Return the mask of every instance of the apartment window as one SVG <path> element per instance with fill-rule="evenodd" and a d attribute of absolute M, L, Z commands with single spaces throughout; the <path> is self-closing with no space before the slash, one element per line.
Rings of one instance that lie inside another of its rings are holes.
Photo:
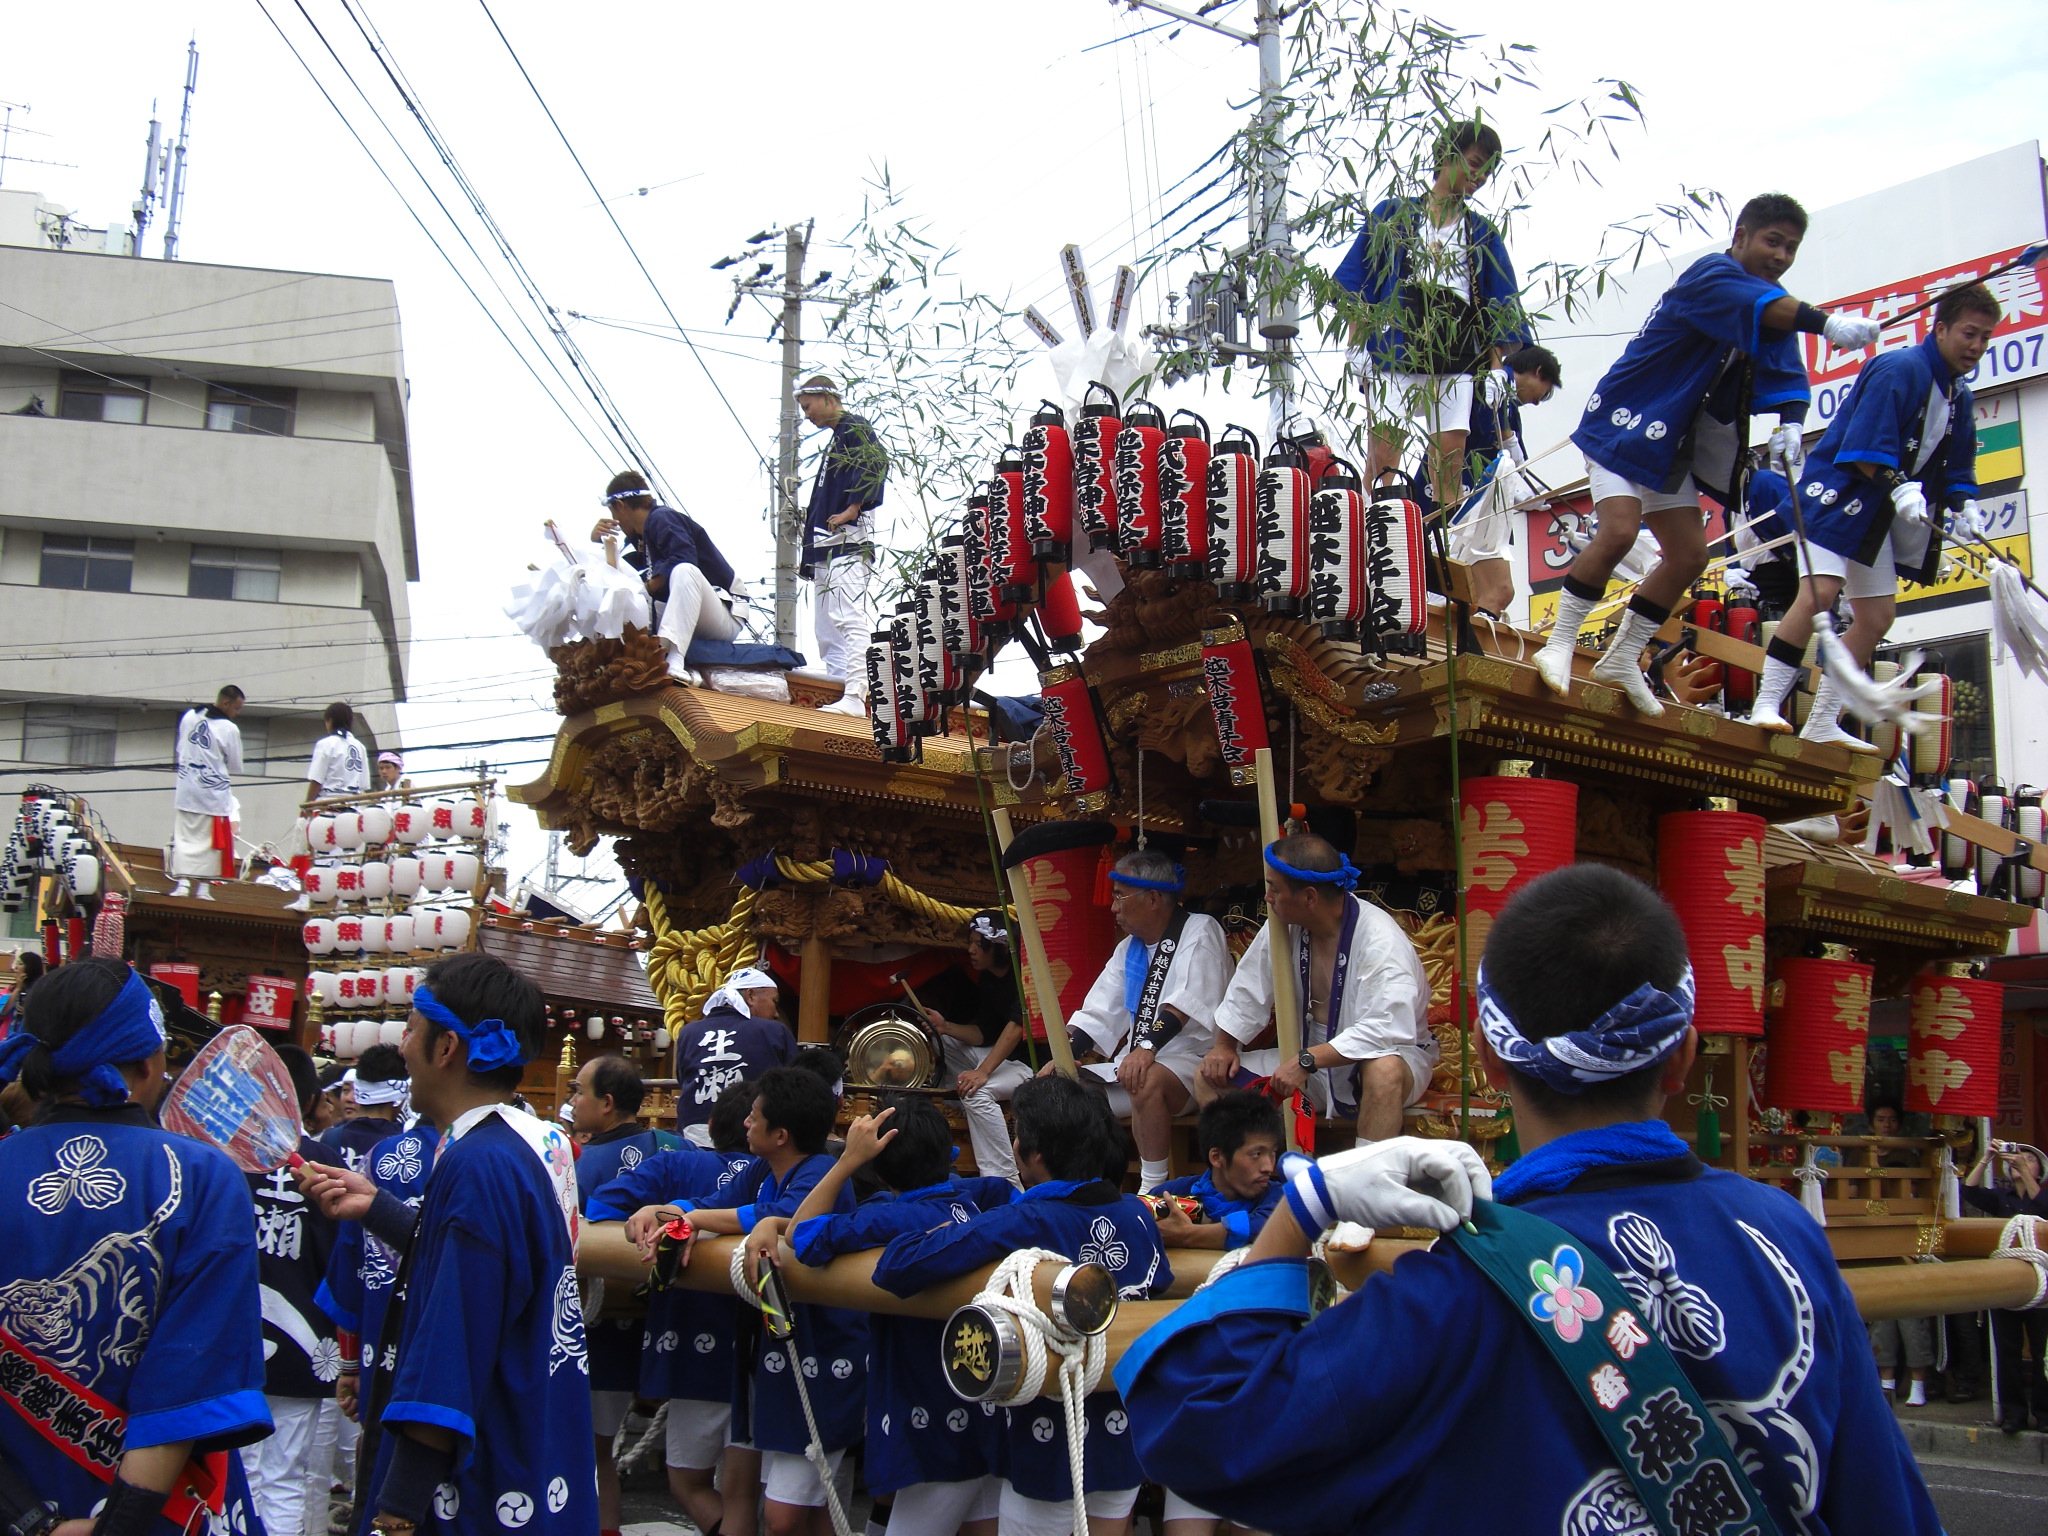
<path fill-rule="evenodd" d="M 59 414 L 63 419 L 141 424 L 144 420 L 149 381 L 139 377 L 111 377 L 81 373 L 65 373 L 61 381 Z"/>
<path fill-rule="evenodd" d="M 134 540 L 45 532 L 42 538 L 39 586 L 113 593 L 130 592 L 134 551 Z"/>
<path fill-rule="evenodd" d="M 24 708 L 22 760 L 77 767 L 113 765 L 118 717 L 113 709 L 66 705 L 29 703 Z"/>
<path fill-rule="evenodd" d="M 213 430 L 280 436 L 292 435 L 297 391 L 291 388 L 250 385 L 232 386 L 215 384 L 209 387 L 207 426 Z"/>
<path fill-rule="evenodd" d="M 279 594 L 280 555 L 277 551 L 219 546 L 194 546 L 188 581 L 188 597 L 276 602 Z"/>

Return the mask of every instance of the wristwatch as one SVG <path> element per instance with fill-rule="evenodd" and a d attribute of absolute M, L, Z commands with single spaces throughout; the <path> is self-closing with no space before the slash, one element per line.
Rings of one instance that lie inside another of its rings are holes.
<path fill-rule="evenodd" d="M 1312 1073 L 1320 1069 L 1311 1049 L 1304 1049 L 1296 1056 L 1296 1064 L 1305 1072 Z"/>

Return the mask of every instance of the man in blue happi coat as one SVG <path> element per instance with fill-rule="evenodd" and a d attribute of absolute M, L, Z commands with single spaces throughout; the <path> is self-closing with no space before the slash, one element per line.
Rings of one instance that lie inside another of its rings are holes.
<path fill-rule="evenodd" d="M 966 1526 L 967 1536 L 994 1536 L 1000 1486 L 995 1470 L 1002 1440 L 993 1405 L 968 1406 L 952 1392 L 942 1365 L 942 1322 L 876 1314 L 870 1318 L 872 1349 L 863 1458 L 864 1483 L 877 1500 L 887 1499 L 886 1524 L 892 1536 L 952 1536 Z M 798 1262 L 819 1267 L 844 1254 L 884 1247 L 896 1237 L 967 1223 L 984 1207 L 1007 1205 L 1016 1190 L 1007 1180 L 952 1178 L 953 1137 L 944 1116 L 932 1100 L 897 1094 L 849 1126 L 844 1152 L 791 1218 L 761 1221 L 748 1239 L 751 1272 L 780 1261 L 778 1245 L 785 1235 Z M 848 1213 L 834 1213 L 840 1191 L 865 1167 L 871 1167 L 887 1190 Z"/>
<path fill-rule="evenodd" d="M 754 1530 L 759 1516 L 759 1452 L 728 1444 L 739 1302 L 734 1298 L 674 1286 L 649 1295 L 639 1363 L 638 1395 L 667 1402 L 665 1462 L 672 1494 L 701 1532 Z M 682 1202 L 716 1203 L 755 1160 L 747 1145 L 754 1089 L 744 1082 L 731 1085 L 710 1109 L 710 1149 L 689 1145 L 656 1152 L 594 1190 L 585 1209 L 587 1221 L 623 1221 L 646 1206 L 672 1203 L 675 1215 L 683 1214 Z"/>
<path fill-rule="evenodd" d="M 671 673 L 687 680 L 686 658 L 693 640 L 733 641 L 740 631 L 730 611 L 735 572 L 702 526 L 685 513 L 659 502 L 639 471 L 624 471 L 612 478 L 603 499 L 607 514 L 592 528 L 592 542 L 624 533 L 627 562 L 642 573 L 645 588 L 657 612 L 657 636 L 671 657 Z"/>
<path fill-rule="evenodd" d="M 1464 1229 L 1312 1316 L 1305 1263 L 1311 1241 L 1332 1222 L 1516 1231 L 1492 1215 L 1484 1166 L 1464 1144 L 1403 1138 L 1303 1168 L 1243 1264 L 1139 1339 L 1117 1369 L 1147 1472 L 1226 1516 L 1287 1533 L 1435 1531 L 1482 1486 L 1513 1491 L 1487 1509 L 1489 1529 L 1509 1533 L 1710 1536 L 1765 1528 L 1748 1501 L 1753 1492 L 1780 1533 L 1937 1533 L 1941 1527 L 1900 1430 L 1881 1395 L 1864 1328 L 1823 1232 L 1792 1197 L 1733 1173 L 1706 1168 L 1658 1117 L 1667 1096 L 1683 1089 L 1697 1051 L 1686 940 L 1675 916 L 1647 886 L 1611 868 L 1584 864 L 1547 874 L 1517 894 L 1493 926 L 1476 986 L 1483 1064 L 1514 1101 L 1524 1152 L 1489 1191 L 1523 1223 L 1540 1216 L 1570 1241 L 1524 1254 L 1514 1290 L 1480 1266 Z M 1584 1389 L 1564 1361 L 1566 1342 L 1601 1356 Z M 1636 1491 L 1648 1482 L 1668 1505 L 1668 1523 L 1653 1523 Z M 1637 1391 L 1654 1362 L 1686 1387 Z M 1592 1258 L 1608 1269 L 1609 1306 L 1593 1293 Z M 1679 1469 L 1712 1466 L 1714 1478 L 1679 1477 Z M 1747 1481 L 1718 1452 L 1723 1435 Z"/>
<path fill-rule="evenodd" d="M 1284 1186 L 1276 1177 L 1279 1156 L 1286 1146 L 1279 1107 L 1268 1094 L 1234 1089 L 1219 1095 L 1201 1109 L 1195 1139 L 1208 1166 L 1204 1172 L 1166 1181 L 1154 1193 L 1191 1199 L 1199 1203 L 1203 1219 L 1196 1222 L 1170 1201 L 1157 1213 L 1162 1240 L 1171 1248 L 1235 1249 L 1252 1243 L 1283 1196 Z"/>
<path fill-rule="evenodd" d="M 1663 294 L 1642 327 L 1590 396 L 1573 440 L 1585 454 L 1598 529 L 1578 555 L 1560 593 L 1554 628 L 1535 665 L 1551 690 L 1568 695 L 1579 634 L 1645 522 L 1656 536 L 1662 558 L 1632 597 L 1611 645 L 1592 671 L 1597 681 L 1622 690 L 1637 710 L 1652 717 L 1664 712 L 1640 666 L 1641 652 L 1707 565 L 1700 489 L 1727 505 L 1741 505 L 1740 483 L 1751 413 L 1776 412 L 1779 424 L 1770 438 L 1770 462 L 1781 470 L 1798 463 L 1810 389 L 1796 334 L 1819 333 L 1838 349 L 1855 350 L 1876 340 L 1880 324 L 1863 316 L 1827 313 L 1792 296 L 1780 284 L 1806 234 L 1807 215 L 1791 197 L 1772 192 L 1753 198 L 1741 209 L 1729 250 L 1701 257 Z"/>
<path fill-rule="evenodd" d="M 817 1425 L 817 1445 L 835 1480 L 848 1449 L 861 1437 L 869 1343 L 867 1314 L 848 1309 L 798 1304 L 794 1311 L 794 1369 L 790 1349 L 745 1315 L 734 1381 L 732 1437 L 760 1450 L 767 1536 L 831 1536 L 827 1490 L 816 1464 L 805 1455 L 813 1443 L 798 1385 L 798 1372 Z M 680 1198 L 642 1206 L 628 1220 L 626 1233 L 650 1253 L 661 1226 L 685 1214 L 695 1234 L 747 1235 L 762 1219 L 791 1216 L 834 1163 L 824 1150 L 838 1106 L 830 1084 L 812 1072 L 795 1066 L 770 1069 L 754 1085 L 754 1103 L 746 1122 L 749 1149 L 757 1158 L 726 1189 L 704 1199 Z M 834 1209 L 850 1213 L 856 1204 L 849 1186 L 841 1190 Z"/>
<path fill-rule="evenodd" d="M 1016 1162 L 1025 1187 L 1015 1199 L 961 1224 L 947 1222 L 891 1241 L 873 1270 L 874 1284 L 900 1297 L 990 1266 L 1025 1248 L 1041 1248 L 1108 1269 L 1125 1298 L 1163 1294 L 1173 1280 L 1156 1225 L 1147 1207 L 1102 1176 L 1123 1161 L 1123 1135 L 1103 1096 L 1064 1076 L 1045 1076 L 1018 1087 L 1013 1099 Z M 1073 1529 L 1074 1495 L 1066 1435 L 1058 1402 L 1042 1398 L 1009 1410 L 1005 1478 L 999 1517 L 1002 1536 L 1064 1536 Z M 1106 1385 L 1086 1397 L 1083 1486 L 1092 1536 L 1126 1536 L 1141 1476 L 1132 1452 L 1129 1417 L 1117 1393 Z"/>
<path fill-rule="evenodd" d="M 409 1081 L 406 1065 L 398 1047 L 379 1043 L 366 1049 L 343 1079 L 358 1113 L 320 1134 L 319 1141 L 339 1155 L 339 1160 L 352 1170 L 363 1171 L 369 1150 L 401 1129 L 406 1108 Z"/>
<path fill-rule="evenodd" d="M 396 1351 L 378 1358 L 364 1406 L 365 1446 L 378 1431 L 357 1534 L 474 1533 L 527 1529 L 542 1536 L 590 1536 L 598 1520 L 587 1356 L 573 1252 L 578 1213 L 572 1149 L 565 1133 L 512 1103 L 525 1065 L 544 1037 L 545 1006 L 538 988 L 494 957 L 472 951 L 433 964 L 416 990 L 403 1048 L 418 1111 L 444 1129 L 415 1224 L 392 1233 L 403 1258 L 384 1328 Z M 382 1226 L 370 1181 L 346 1170 L 300 1170 L 302 1185 L 334 1215 Z"/>
<path fill-rule="evenodd" d="M 1966 377 L 1978 366 L 2002 315 L 1998 302 L 1982 284 L 1970 284 L 1947 291 L 1937 304 L 1931 334 L 1916 346 L 1883 352 L 1864 365 L 1798 478 L 1797 519 L 1806 537 L 1796 556 L 1804 581 L 1769 645 L 1751 722 L 1775 733 L 1793 729 L 1781 708 L 1799 672 L 1816 613 L 1828 612 L 1845 592 L 1854 616 L 1843 643 L 1866 670 L 1895 617 L 1899 573 L 1923 585 L 1936 581 L 1942 538 L 1934 509 L 1946 508 L 1961 538 L 1982 538 L 1988 530 L 1976 500 L 1974 399 Z M 1799 736 L 1868 753 L 1879 748 L 1840 727 L 1841 700 L 1831 679 L 1824 677 Z"/>
<path fill-rule="evenodd" d="M 711 1146 L 708 1127 L 714 1105 L 734 1085 L 755 1080 L 772 1067 L 791 1064 L 798 1048 L 794 1035 L 779 1017 L 780 988 L 772 975 L 755 967 L 742 968 L 706 999 L 702 1018 L 684 1027 L 676 1036 L 677 1130 L 697 1147 Z"/>
<path fill-rule="evenodd" d="M 832 434 L 818 465 L 804 527 L 801 574 L 813 583 L 814 624 L 822 671 L 845 682 L 845 694 L 828 709 L 863 714 L 866 691 L 865 652 L 873 622 L 867 606 L 875 537 L 875 510 L 883 503 L 889 460 L 868 419 L 845 411 L 837 383 L 822 375 L 808 379 L 796 391 L 796 403 L 809 424 Z"/>

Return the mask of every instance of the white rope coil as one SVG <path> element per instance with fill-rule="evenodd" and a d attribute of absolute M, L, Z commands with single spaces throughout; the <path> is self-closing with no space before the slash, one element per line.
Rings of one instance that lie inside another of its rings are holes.
<path fill-rule="evenodd" d="M 614 1436 L 612 1448 L 615 1467 L 623 1474 L 665 1438 L 665 1427 L 669 1411 L 669 1402 L 665 1400 L 659 1404 L 651 1417 L 646 1429 L 628 1449 L 625 1445 L 628 1429 L 624 1422 Z"/>
<path fill-rule="evenodd" d="M 1050 1352 L 1060 1357 L 1057 1370 L 1068 1449 L 1075 1532 L 1082 1536 L 1089 1530 L 1084 1483 L 1085 1399 L 1098 1388 L 1107 1363 L 1107 1343 L 1104 1335 L 1081 1336 L 1061 1326 L 1037 1307 L 1034 1276 L 1041 1263 L 1070 1264 L 1066 1256 L 1045 1249 L 1020 1249 L 998 1264 L 974 1304 L 1011 1315 L 1019 1322 L 1026 1366 L 1016 1390 L 997 1401 L 1006 1408 L 1028 1402 L 1043 1394 Z"/>
<path fill-rule="evenodd" d="M 2033 1310 L 2048 1306 L 2048 1249 L 2044 1249 L 2043 1242 L 2048 1239 L 2042 1218 L 2026 1215 L 2016 1215 L 2008 1220 L 2001 1232 L 1994 1256 L 2020 1259 L 2032 1264 L 2037 1272 L 2035 1292 L 2031 1300 L 2012 1310 Z"/>
<path fill-rule="evenodd" d="M 852 1527 L 839 1497 L 832 1465 L 823 1444 L 809 1396 L 795 1335 L 794 1330 L 785 1340 L 768 1340 L 771 1350 L 779 1343 L 787 1354 L 789 1367 L 806 1422 L 808 1437 L 805 1455 L 815 1468 L 825 1492 L 830 1515 L 836 1536 L 852 1536 Z M 760 1310 L 766 1311 L 760 1295 L 748 1279 L 746 1264 L 746 1245 L 743 1241 L 731 1250 L 728 1269 L 731 1288 L 742 1301 Z"/>

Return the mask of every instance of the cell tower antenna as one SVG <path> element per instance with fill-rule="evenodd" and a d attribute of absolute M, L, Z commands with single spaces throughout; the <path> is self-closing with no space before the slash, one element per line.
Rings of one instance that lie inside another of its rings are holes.
<path fill-rule="evenodd" d="M 10 160 L 17 164 L 34 164 L 68 168 L 78 168 L 70 163 L 52 161 L 10 153 L 10 139 L 17 134 L 48 138 L 52 135 L 20 125 L 13 124 L 14 113 L 28 114 L 32 108 L 27 104 L 0 100 L 0 184 L 4 184 L 5 170 Z"/>
<path fill-rule="evenodd" d="M 132 253 L 139 258 L 143 253 L 143 241 L 150 220 L 162 194 L 162 162 L 164 150 L 161 140 L 161 127 L 157 114 L 157 102 L 153 99 L 141 193 L 133 205 L 134 231 Z"/>
<path fill-rule="evenodd" d="M 169 168 L 167 210 L 163 250 L 164 260 L 177 260 L 177 249 L 186 181 L 187 156 L 193 98 L 195 94 L 199 57 L 195 36 L 188 45 L 188 68 L 183 94 L 179 132 Z"/>

